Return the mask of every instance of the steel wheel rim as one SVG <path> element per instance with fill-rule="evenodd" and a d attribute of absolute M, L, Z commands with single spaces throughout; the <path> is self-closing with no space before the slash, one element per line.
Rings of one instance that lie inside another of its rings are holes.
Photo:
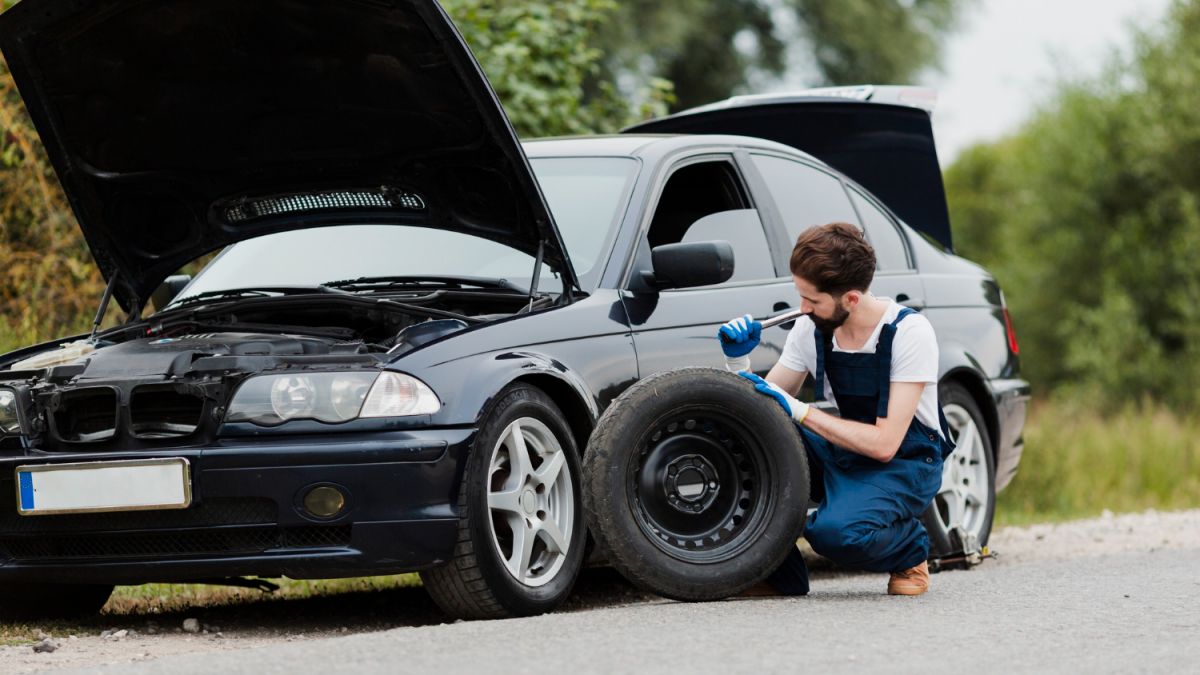
<path fill-rule="evenodd" d="M 934 501 L 936 518 L 945 533 L 956 527 L 960 527 L 968 534 L 979 539 L 986 525 L 990 497 L 987 483 L 988 479 L 985 450 L 980 430 L 967 410 L 958 404 L 948 404 L 942 407 L 956 447 L 952 454 L 944 460 L 942 474 L 942 483 Z"/>
<path fill-rule="evenodd" d="M 693 563 L 718 563 L 733 558 L 754 542 L 766 524 L 774 498 L 769 488 L 770 460 L 748 429 L 722 409 L 699 407 L 674 413 L 659 420 L 642 439 L 636 456 L 629 466 L 627 489 L 630 507 L 639 528 L 654 545 L 674 558 Z M 701 456 L 715 475 L 718 495 L 697 495 L 689 504 L 702 506 L 698 512 L 689 512 L 676 500 L 671 500 L 669 469 L 683 466 L 685 471 L 694 470 L 694 456 Z M 680 444 L 680 448 L 667 448 L 666 457 L 656 458 L 668 443 Z"/>
<path fill-rule="evenodd" d="M 514 421 L 505 428 L 491 453 L 488 474 L 488 526 L 493 546 L 509 574 L 518 582 L 529 587 L 543 586 L 553 580 L 564 567 L 575 526 L 575 502 L 570 470 L 565 451 L 551 430 L 537 418 L 525 417 Z"/>

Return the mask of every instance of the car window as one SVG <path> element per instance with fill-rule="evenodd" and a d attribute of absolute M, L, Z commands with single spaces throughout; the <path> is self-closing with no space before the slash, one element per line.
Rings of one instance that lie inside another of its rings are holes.
<path fill-rule="evenodd" d="M 734 273 L 728 282 L 732 283 L 762 279 L 773 279 L 775 275 L 771 254 L 758 212 L 752 209 L 744 209 L 721 212 L 707 216 L 692 225 L 682 239 L 682 243 L 719 240 L 724 240 L 730 243 L 734 253 Z"/>
<path fill-rule="evenodd" d="M 858 220 L 839 178 L 833 175 L 802 163 L 773 156 L 752 154 L 754 164 L 763 177 L 780 212 L 789 236 L 792 243 L 805 230 L 811 227 L 832 222 L 845 222 L 857 224 Z"/>
<path fill-rule="evenodd" d="M 902 270 L 910 268 L 905 244 L 901 234 L 888 216 L 856 189 L 850 187 L 851 198 L 860 216 L 868 238 L 876 252 L 877 266 L 878 270 Z"/>
<path fill-rule="evenodd" d="M 651 248 L 668 244 L 720 240 L 728 241 L 734 250 L 734 273 L 728 283 L 762 279 L 772 279 L 776 276 L 770 250 L 758 212 L 752 208 L 733 163 L 724 159 L 687 164 L 671 174 L 659 197 L 647 236 L 647 242 Z"/>

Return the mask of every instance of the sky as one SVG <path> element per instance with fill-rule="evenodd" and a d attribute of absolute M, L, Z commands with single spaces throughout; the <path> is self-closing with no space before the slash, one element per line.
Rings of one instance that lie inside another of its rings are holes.
<path fill-rule="evenodd" d="M 1114 50 L 1129 47 L 1132 24 L 1153 27 L 1165 14 L 1171 0 L 978 0 L 969 8 L 959 28 L 946 42 L 941 73 L 930 72 L 917 82 L 937 88 L 940 94 L 933 118 L 936 141 L 944 169 L 962 149 L 974 143 L 997 139 L 1018 128 L 1037 106 L 1047 101 L 1058 76 L 1096 76 Z"/>

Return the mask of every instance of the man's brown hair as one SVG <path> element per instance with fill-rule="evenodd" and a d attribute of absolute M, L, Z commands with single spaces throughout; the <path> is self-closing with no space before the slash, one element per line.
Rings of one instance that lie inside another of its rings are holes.
<path fill-rule="evenodd" d="M 799 236 L 790 258 L 790 267 L 792 274 L 814 285 L 821 292 L 836 296 L 852 290 L 863 291 L 868 290 L 876 268 L 875 252 L 857 226 L 843 222 L 836 222 L 808 229 Z"/>

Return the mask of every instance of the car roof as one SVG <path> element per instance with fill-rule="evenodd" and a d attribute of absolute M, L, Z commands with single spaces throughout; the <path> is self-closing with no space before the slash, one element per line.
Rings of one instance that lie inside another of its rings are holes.
<path fill-rule="evenodd" d="M 523 141 L 524 150 L 530 158 L 563 156 L 627 156 L 634 157 L 661 156 L 684 148 L 700 146 L 735 146 L 775 151 L 803 157 L 819 164 L 826 165 L 821 160 L 787 145 L 755 137 L 735 135 L 711 134 L 622 134 L 616 135 L 575 136 L 533 139 Z"/>

